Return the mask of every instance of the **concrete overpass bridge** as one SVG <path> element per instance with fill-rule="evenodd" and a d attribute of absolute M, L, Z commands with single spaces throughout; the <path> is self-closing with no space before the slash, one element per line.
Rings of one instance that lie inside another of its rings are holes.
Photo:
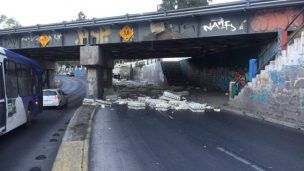
<path fill-rule="evenodd" d="M 88 92 L 96 97 L 100 97 L 102 93 L 97 88 L 101 85 L 105 87 L 111 84 L 111 69 L 113 66 L 113 59 L 128 58 L 138 59 L 141 58 L 153 58 L 187 56 L 204 58 L 219 53 L 245 48 L 255 48 L 259 50 L 277 37 L 279 28 L 285 28 L 301 10 L 304 5 L 304 0 L 271 0 L 267 1 L 259 0 L 253 0 L 251 1 L 239 1 L 202 7 L 168 11 L 162 11 L 139 14 L 129 14 L 122 16 L 103 18 L 96 18 L 89 20 L 40 25 L 3 30 L 0 30 L 0 46 L 13 50 L 26 56 L 45 61 L 68 60 L 80 60 L 82 64 L 89 66 L 88 75 Z M 287 31 L 292 31 L 297 29 L 304 23 L 302 14 L 292 24 Z"/>

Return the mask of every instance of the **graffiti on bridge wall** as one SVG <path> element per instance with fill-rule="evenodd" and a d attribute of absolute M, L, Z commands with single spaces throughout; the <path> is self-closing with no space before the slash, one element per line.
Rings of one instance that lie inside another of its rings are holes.
<path fill-rule="evenodd" d="M 233 24 L 231 20 L 225 20 L 224 18 L 220 17 L 219 18 L 211 19 L 208 25 L 203 25 L 203 27 L 204 31 L 209 32 L 207 31 L 222 30 L 234 32 L 238 30 L 242 30 L 244 29 L 244 25 L 246 22 L 246 20 L 243 21 L 239 27 L 238 27 L 234 24 Z"/>
<path fill-rule="evenodd" d="M 2 42 L 2 45 L 8 48 L 19 48 L 20 45 L 22 49 L 23 48 L 31 48 L 43 46 L 44 47 L 60 46 L 64 45 L 63 43 L 67 45 L 80 45 L 92 43 L 94 44 L 97 43 L 108 43 L 110 40 L 111 28 L 109 27 L 100 27 L 100 28 L 93 30 L 90 31 L 85 29 L 79 29 L 76 31 L 65 35 L 65 41 L 63 42 L 63 33 L 55 31 L 45 32 L 35 34 L 33 33 L 29 33 L 23 34 L 20 38 L 18 37 L 14 37 L 10 36 L 6 38 L 2 39 L 1 44 Z M 47 43 L 42 45 L 41 39 L 40 41 L 42 35 L 44 36 L 44 40 L 47 39 Z M 90 38 L 91 40 L 88 39 Z"/>
<path fill-rule="evenodd" d="M 7 48 L 13 48 L 11 49 L 18 48 L 29 48 L 40 47 L 41 43 L 40 41 L 39 43 L 39 38 L 43 35 L 47 37 L 48 41 L 47 45 L 50 46 L 60 46 L 62 43 L 61 38 L 62 40 L 62 34 L 58 32 L 49 32 L 51 33 L 35 34 L 30 33 L 26 34 L 24 34 L 20 37 L 22 38 L 14 37 L 8 37 L 7 39 L 3 39 L 2 42 L 2 46 L 6 47 Z"/>
<path fill-rule="evenodd" d="M 252 31 L 256 32 L 273 31 L 277 31 L 278 28 L 285 28 L 287 25 L 293 18 L 295 16 L 299 13 L 299 9 L 291 8 L 284 8 L 286 9 L 268 10 L 257 11 L 251 19 L 250 24 Z M 303 22 L 303 16 L 302 15 L 293 23 L 292 27 L 300 26 Z"/>
<path fill-rule="evenodd" d="M 39 45 L 40 45 L 38 41 L 39 35 L 29 34 L 22 36 L 21 41 L 21 46 L 22 48 L 26 48 L 39 47 Z"/>
<path fill-rule="evenodd" d="M 1 46 L 2 46 L 9 49 L 19 48 L 19 38 L 14 36 L 9 36 L 8 38 L 2 39 Z"/>

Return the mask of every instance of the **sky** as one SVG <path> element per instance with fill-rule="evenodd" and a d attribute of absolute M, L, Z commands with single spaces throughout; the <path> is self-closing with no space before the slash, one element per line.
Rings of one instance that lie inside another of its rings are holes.
<path fill-rule="evenodd" d="M 20 22 L 21 26 L 28 26 L 32 25 L 41 24 L 55 23 L 65 21 L 71 21 L 72 19 L 76 19 L 79 12 L 83 11 L 87 18 L 101 18 L 105 17 L 129 14 L 134 14 L 148 12 L 152 12 L 157 10 L 157 5 L 161 3 L 161 0 L 84 0 L 28 0 L 2 0 L 0 7 L 0 13 L 13 18 Z M 235 1 L 236 0 L 213 0 L 213 3 L 220 3 L 224 2 Z"/>

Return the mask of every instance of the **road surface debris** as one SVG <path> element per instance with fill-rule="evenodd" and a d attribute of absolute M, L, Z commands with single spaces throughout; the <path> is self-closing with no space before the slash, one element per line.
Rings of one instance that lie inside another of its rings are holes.
<path fill-rule="evenodd" d="M 162 87 L 150 85 L 145 82 L 139 82 L 127 80 L 119 80 L 113 79 L 113 84 L 114 90 L 109 94 L 105 96 L 105 100 L 97 99 L 97 100 L 86 98 L 82 101 L 84 105 L 98 105 L 103 108 L 112 106 L 112 104 L 125 105 L 130 109 L 141 110 L 148 108 L 153 110 L 162 111 L 166 111 L 171 110 L 175 111 L 182 110 L 189 110 L 193 112 L 200 112 L 200 113 L 213 111 L 220 112 L 220 108 L 211 106 L 206 103 L 199 103 L 192 101 L 188 101 L 187 98 L 190 94 L 188 90 L 193 89 L 199 89 L 199 87 L 190 87 L 185 88 L 180 86 L 176 86 Z"/>

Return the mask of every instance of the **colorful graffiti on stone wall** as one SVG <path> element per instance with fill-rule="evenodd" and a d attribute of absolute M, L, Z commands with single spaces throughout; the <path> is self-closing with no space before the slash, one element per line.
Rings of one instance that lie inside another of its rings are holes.
<path fill-rule="evenodd" d="M 235 82 L 239 90 L 243 87 L 245 86 L 248 81 L 248 74 L 247 69 L 233 69 L 226 67 L 220 67 L 218 68 L 214 68 L 202 69 L 200 72 L 200 85 L 210 90 L 227 92 L 229 89 L 229 84 L 232 80 L 233 81 Z"/>
<path fill-rule="evenodd" d="M 205 68 L 204 67 L 200 68 L 192 66 L 191 65 L 188 61 L 184 60 L 185 61 L 181 61 L 181 67 L 183 71 L 188 78 L 191 82 L 191 83 L 201 87 L 208 90 L 215 91 L 228 92 L 229 88 L 229 84 L 232 80 L 233 81 L 235 82 L 239 90 L 243 87 L 245 86 L 248 81 L 249 77 L 248 70 L 247 68 L 238 68 L 236 69 L 227 67 Z"/>
<path fill-rule="evenodd" d="M 241 94 L 230 102 L 233 104 L 244 110 L 254 113 L 258 116 L 264 118 L 269 118 L 293 124 L 304 129 L 304 70 L 303 55 L 304 49 L 302 43 L 304 40 L 304 31 L 301 37 L 296 38 L 293 43 L 288 46 L 287 53 L 282 52 L 283 55 L 277 57 L 276 60 L 270 63 L 265 70 L 258 74 L 250 86 L 245 86 Z"/>

